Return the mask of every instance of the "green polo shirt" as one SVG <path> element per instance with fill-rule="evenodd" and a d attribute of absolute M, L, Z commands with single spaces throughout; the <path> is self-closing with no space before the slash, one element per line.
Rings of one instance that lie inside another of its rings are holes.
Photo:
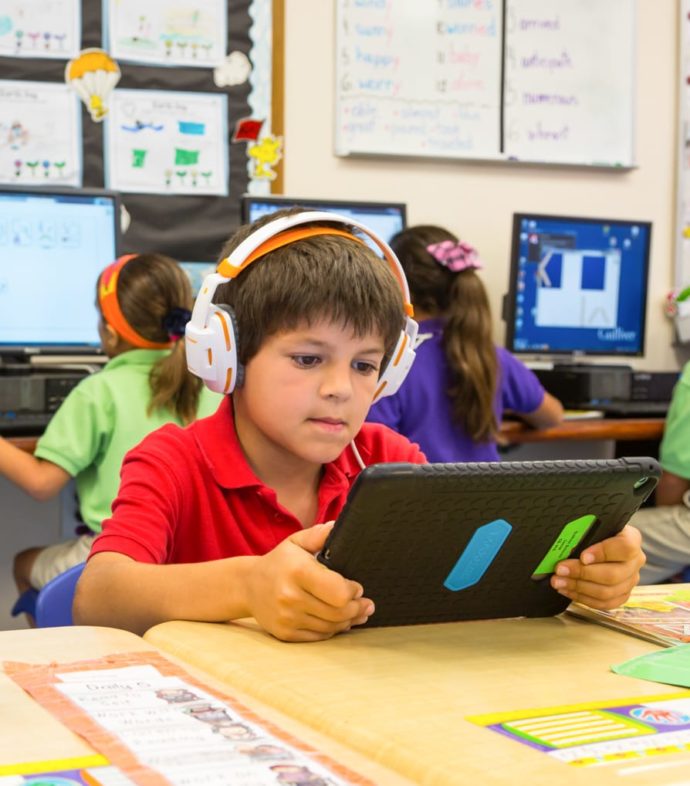
<path fill-rule="evenodd" d="M 148 415 L 146 411 L 150 398 L 149 375 L 154 364 L 170 350 L 129 350 L 112 359 L 98 372 L 82 380 L 69 394 L 51 420 L 35 451 L 35 456 L 55 463 L 75 478 L 82 519 L 93 530 L 100 533 L 102 520 L 110 516 L 112 502 L 118 491 L 121 465 L 124 455 L 149 433 L 167 423 L 181 423 L 170 410 L 157 410 Z M 214 413 L 223 396 L 202 388 L 198 413 L 200 418 Z"/>
<path fill-rule="evenodd" d="M 660 461 L 662 468 L 684 479 L 690 479 L 690 363 L 687 363 L 674 389 L 671 404 L 667 415 L 665 429 L 660 451 Z"/>

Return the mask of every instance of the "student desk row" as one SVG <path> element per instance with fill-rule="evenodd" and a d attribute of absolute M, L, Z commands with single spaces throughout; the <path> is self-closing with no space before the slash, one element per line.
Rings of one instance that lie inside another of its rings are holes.
<path fill-rule="evenodd" d="M 637 418 L 633 419 L 568 420 L 555 427 L 541 430 L 535 430 L 518 421 L 505 420 L 501 427 L 501 439 L 508 444 L 519 444 L 565 440 L 585 441 L 592 440 L 637 441 L 658 441 L 663 434 L 664 418 Z M 11 442 L 27 452 L 33 452 L 37 441 L 36 437 L 17 436 L 9 438 Z"/>
<path fill-rule="evenodd" d="M 96 753 L 85 740 L 76 735 L 26 694 L 0 669 L 0 769 L 22 763 L 49 762 L 86 757 Z M 157 652 L 152 645 L 136 635 L 116 629 L 99 627 L 65 627 L 0 632 L 0 662 L 5 660 L 45 665 L 91 659 L 105 659 L 115 654 Z M 287 713 L 282 713 L 216 680 L 210 675 L 201 672 L 191 664 L 181 662 L 168 653 L 162 654 L 208 686 L 224 694 L 230 694 L 259 716 L 261 720 L 270 722 L 339 763 L 379 784 L 394 786 L 409 786 L 412 782 L 304 724 Z"/>
<path fill-rule="evenodd" d="M 678 689 L 613 674 L 608 666 L 658 649 L 654 644 L 567 616 L 545 619 L 498 620 L 400 628 L 362 629 L 319 643 L 285 644 L 262 632 L 251 619 L 228 624 L 169 622 L 150 629 L 142 639 L 125 632 L 101 628 L 66 628 L 0 632 L 1 658 L 43 663 L 107 656 L 112 653 L 145 650 L 155 647 L 206 683 L 238 698 L 265 719 L 274 722 L 340 763 L 381 784 L 422 783 L 436 786 L 512 784 L 610 786 L 613 780 L 631 786 L 661 786 L 686 782 L 690 753 L 673 753 L 582 768 L 566 764 L 466 720 L 470 715 L 667 694 Z M 0 674 L 0 765 L 89 754 L 83 742 L 70 734 L 4 676 Z"/>
<path fill-rule="evenodd" d="M 567 420 L 554 427 L 540 430 L 531 428 L 522 422 L 507 420 L 502 423 L 500 431 L 502 439 L 508 444 L 519 444 L 565 440 L 583 441 L 588 440 L 641 441 L 658 441 L 662 438 L 665 420 L 661 418 L 647 418 L 613 419 L 604 418 L 588 420 Z"/>

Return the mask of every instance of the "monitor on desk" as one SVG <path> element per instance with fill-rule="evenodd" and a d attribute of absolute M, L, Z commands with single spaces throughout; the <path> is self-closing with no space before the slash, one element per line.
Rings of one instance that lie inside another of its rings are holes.
<path fill-rule="evenodd" d="M 193 295 L 195 299 L 205 278 L 216 270 L 217 263 L 209 261 L 180 261 L 179 264 L 188 276 L 192 290 Z"/>
<path fill-rule="evenodd" d="M 406 227 L 406 205 L 402 203 L 307 199 L 293 197 L 259 196 L 243 196 L 241 215 L 243 223 L 248 223 L 283 208 L 297 206 L 320 211 L 332 212 L 363 223 L 388 243 L 392 236 Z M 379 248 L 374 247 L 375 251 L 380 254 Z"/>
<path fill-rule="evenodd" d="M 584 218 L 520 213 L 514 215 L 509 293 L 506 300 L 507 348 L 514 353 L 585 358 L 590 355 L 639 356 L 644 353 L 645 321 L 651 230 L 651 222 L 593 218 Z"/>
<path fill-rule="evenodd" d="M 28 356 L 39 353 L 62 354 L 93 354 L 100 349 L 97 312 L 95 307 L 97 278 L 102 269 L 118 256 L 120 243 L 120 202 L 117 193 L 92 189 L 21 189 L 0 185 L 0 355 Z"/>

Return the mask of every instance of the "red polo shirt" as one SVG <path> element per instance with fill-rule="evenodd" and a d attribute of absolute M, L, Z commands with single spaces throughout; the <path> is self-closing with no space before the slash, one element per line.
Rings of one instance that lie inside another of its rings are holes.
<path fill-rule="evenodd" d="M 186 563 L 266 553 L 291 534 L 302 529 L 299 520 L 279 504 L 274 491 L 259 480 L 249 467 L 236 435 L 231 398 L 226 397 L 216 413 L 185 428 L 169 424 L 152 433 L 126 455 L 122 467 L 119 493 L 113 504 L 113 516 L 103 522 L 103 531 L 92 546 L 91 555 L 101 552 L 117 552 L 146 563 Z M 365 423 L 355 440 L 365 465 L 386 462 L 424 463 L 426 459 L 417 447 L 385 426 Z M 317 522 L 324 522 L 335 519 L 344 505 L 348 492 L 361 469 L 348 446 L 336 460 L 326 465 L 319 488 Z"/>

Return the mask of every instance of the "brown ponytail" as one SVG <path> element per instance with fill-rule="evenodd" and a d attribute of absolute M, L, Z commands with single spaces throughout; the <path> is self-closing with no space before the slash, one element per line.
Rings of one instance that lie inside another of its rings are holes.
<path fill-rule="evenodd" d="M 464 425 L 470 437 L 477 442 L 494 440 L 499 430 L 493 406 L 498 374 L 498 365 L 495 347 L 493 343 L 490 306 L 484 285 L 474 271 L 467 270 L 456 274 L 452 283 L 444 331 L 444 347 L 452 373 L 453 382 L 449 391 L 455 418 Z"/>
<path fill-rule="evenodd" d="M 493 407 L 498 380 L 498 362 L 493 342 L 490 306 L 484 285 L 473 270 L 454 272 L 439 264 L 426 249 L 428 245 L 445 241 L 457 242 L 457 238 L 445 229 L 428 224 L 404 230 L 393 237 L 390 242 L 404 269 L 410 289 L 413 305 L 419 310 L 445 319 L 443 341 L 452 379 L 448 394 L 451 399 L 454 418 L 463 425 L 471 439 L 477 442 L 490 441 L 498 434 L 498 425 Z"/>
<path fill-rule="evenodd" d="M 171 352 L 159 360 L 151 370 L 149 379 L 151 391 L 151 399 L 147 410 L 149 414 L 157 409 L 166 409 L 172 412 L 185 424 L 192 422 L 196 417 L 202 381 L 190 374 L 187 368 L 183 341 L 179 340 L 179 333 L 173 336 L 165 326 L 166 319 L 173 310 L 191 309 L 194 301 L 188 277 L 176 262 L 168 257 L 158 254 L 141 254 L 126 263 L 121 270 L 117 284 L 118 303 L 125 318 L 132 328 L 143 337 L 151 341 L 163 343 L 175 340 Z"/>

